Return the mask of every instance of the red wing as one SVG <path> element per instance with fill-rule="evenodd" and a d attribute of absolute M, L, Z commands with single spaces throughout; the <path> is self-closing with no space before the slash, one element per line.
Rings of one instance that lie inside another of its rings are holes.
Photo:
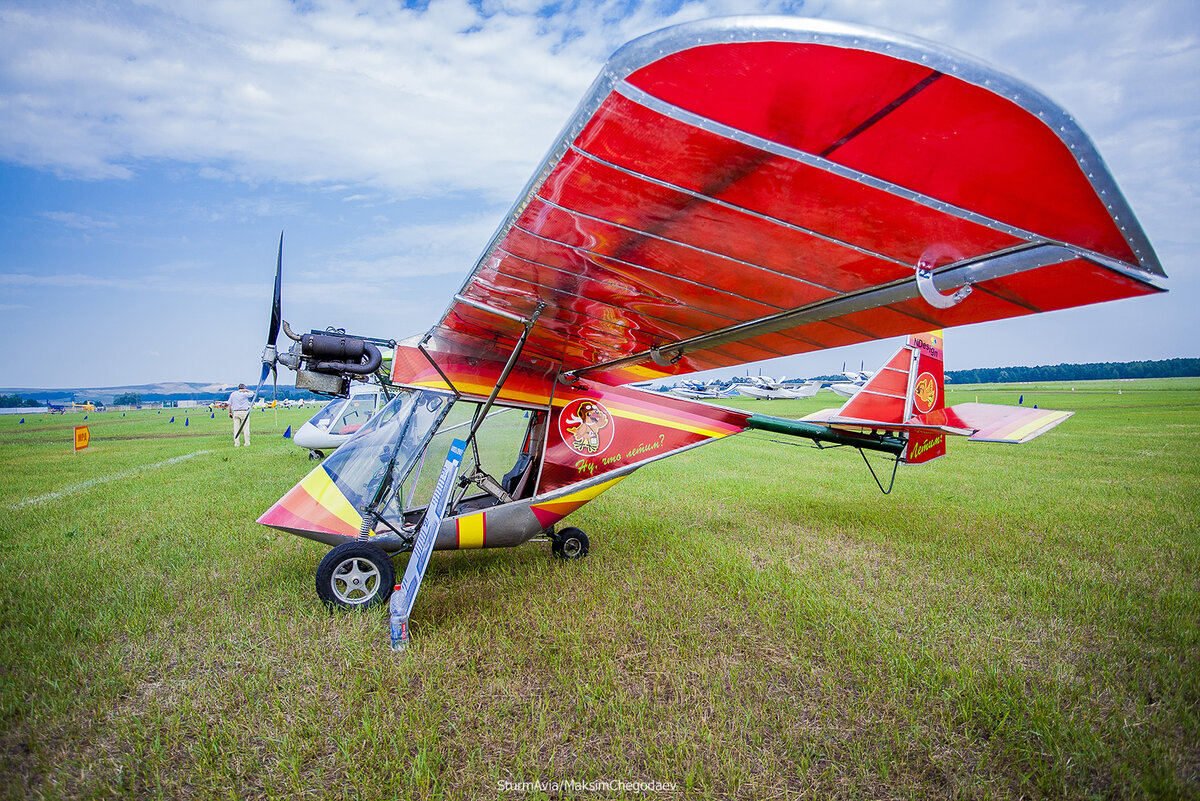
<path fill-rule="evenodd" d="M 522 327 L 477 305 L 526 316 L 545 304 L 525 353 L 610 384 L 719 367 L 943 327 L 998 319 L 1160 291 L 1163 272 L 1149 243 L 1093 146 L 1065 112 L 1034 90 L 956 53 L 879 32 L 808 20 L 745 17 L 678 26 L 632 42 L 615 54 L 459 292 L 473 304 L 456 299 L 433 332 L 440 342 L 482 352 L 513 344 Z M 937 296 L 967 283 L 975 290 L 957 304 Z M 933 269 L 922 290 L 915 276 L 918 263 Z"/>

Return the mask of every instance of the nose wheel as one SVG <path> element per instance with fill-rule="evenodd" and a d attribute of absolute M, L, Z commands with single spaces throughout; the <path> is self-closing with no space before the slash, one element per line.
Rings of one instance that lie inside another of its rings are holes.
<path fill-rule="evenodd" d="M 394 589 L 395 575 L 391 560 L 387 553 L 377 546 L 369 543 L 355 541 L 342 544 L 332 549 L 322 560 L 316 572 L 316 588 L 318 596 L 329 606 L 341 608 L 365 608 L 375 606 L 386 601 Z"/>
<path fill-rule="evenodd" d="M 564 559 L 580 559 L 587 555 L 589 548 L 589 541 L 587 536 L 580 528 L 570 527 L 560 530 L 551 536 L 553 556 Z"/>

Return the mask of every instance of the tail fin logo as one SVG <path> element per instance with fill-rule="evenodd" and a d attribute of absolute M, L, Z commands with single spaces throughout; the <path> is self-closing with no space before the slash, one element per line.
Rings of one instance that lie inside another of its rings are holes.
<path fill-rule="evenodd" d="M 924 372 L 917 379 L 914 391 L 914 406 L 918 412 L 924 414 L 930 412 L 936 404 L 938 393 L 937 383 L 933 375 L 928 372 Z"/>

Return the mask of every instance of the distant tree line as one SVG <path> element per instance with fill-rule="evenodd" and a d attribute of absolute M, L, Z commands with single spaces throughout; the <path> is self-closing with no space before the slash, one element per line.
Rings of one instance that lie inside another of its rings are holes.
<path fill-rule="evenodd" d="M 1200 376 L 1200 358 L 1176 358 L 1164 360 L 1075 364 L 1061 364 L 1049 366 L 991 368 L 949 371 L 945 373 L 947 380 L 960 384 L 981 383 L 1024 383 L 1042 381 L 1078 381 L 1116 379 L 1156 378 Z"/>
<path fill-rule="evenodd" d="M 39 407 L 44 404 L 37 400 L 30 398 L 23 398 L 17 394 L 11 395 L 0 395 L 0 408 L 31 407 Z"/>
<path fill-rule="evenodd" d="M 126 406 L 138 406 L 141 402 L 141 397 L 138 393 L 132 392 L 127 392 L 115 396 L 113 400 L 113 405 Z"/>

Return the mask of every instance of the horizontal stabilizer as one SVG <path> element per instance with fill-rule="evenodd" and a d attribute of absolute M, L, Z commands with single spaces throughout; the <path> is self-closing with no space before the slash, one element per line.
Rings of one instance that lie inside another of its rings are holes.
<path fill-rule="evenodd" d="M 977 442 L 1023 443 L 1052 429 L 1074 413 L 1017 406 L 969 403 L 943 408 L 943 342 L 940 330 L 910 337 L 907 341 L 857 394 L 839 409 L 827 409 L 805 416 L 802 422 L 832 427 L 861 434 L 883 433 L 907 438 L 909 445 L 906 461 L 913 464 L 926 462 L 945 454 L 945 436 L 965 436 Z"/>
<path fill-rule="evenodd" d="M 1043 409 L 975 403 L 963 403 L 944 410 L 946 420 L 926 420 L 929 422 L 974 429 L 975 433 L 969 437 L 969 441 L 1009 443 L 1017 444 L 1026 442 L 1048 431 L 1072 416 L 1075 412 L 1068 412 Z M 924 417 L 937 418 L 942 416 L 936 412 Z"/>
<path fill-rule="evenodd" d="M 935 433 L 969 437 L 969 441 L 1019 444 L 1029 441 L 1060 424 L 1075 413 L 1052 410 L 976 403 L 965 403 L 923 415 L 914 416 L 904 423 L 897 423 L 840 416 L 836 409 L 828 409 L 805 416 L 802 421 L 846 428 Z"/>

